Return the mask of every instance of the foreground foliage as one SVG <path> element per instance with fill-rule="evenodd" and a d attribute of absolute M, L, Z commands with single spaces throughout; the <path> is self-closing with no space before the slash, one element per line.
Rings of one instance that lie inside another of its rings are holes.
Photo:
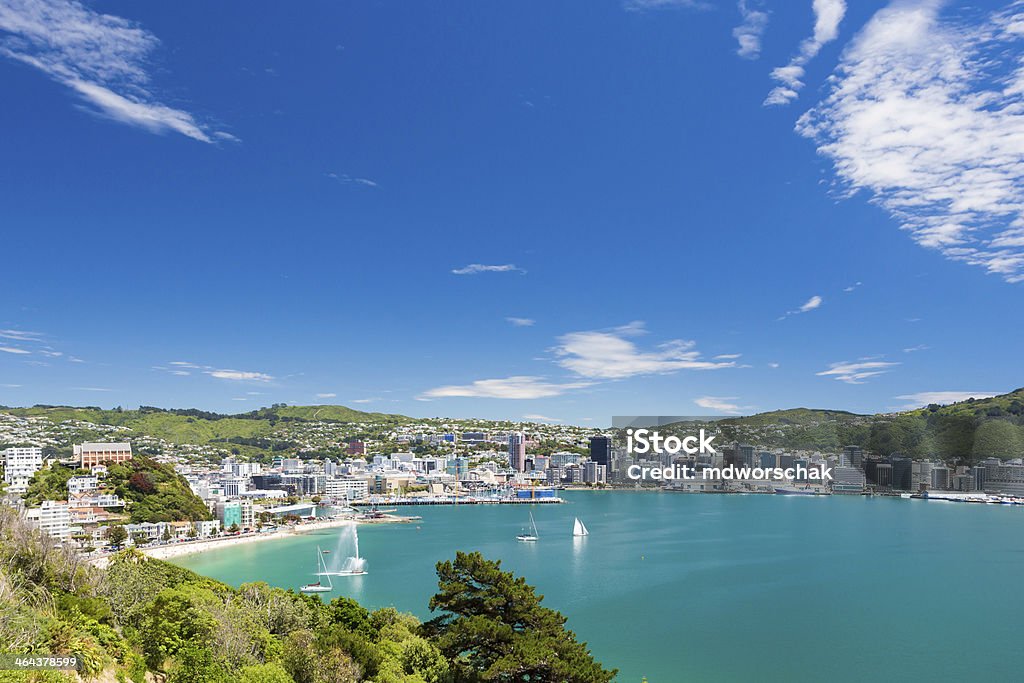
<path fill-rule="evenodd" d="M 82 677 L 137 682 L 159 680 L 171 683 L 342 683 L 468 683 L 473 681 L 608 682 L 613 674 L 602 669 L 564 627 L 565 617 L 543 606 L 531 587 L 478 554 L 458 555 L 455 562 L 439 563 L 440 591 L 430 604 L 445 613 L 424 627 L 415 617 L 387 608 L 371 612 L 349 598 L 339 597 L 325 605 L 319 598 L 252 582 L 236 589 L 171 564 L 148 558 L 133 548 L 116 554 L 104 572 L 84 563 L 78 554 L 27 528 L 12 509 L 0 508 L 0 636 L 5 653 L 74 655 L 83 662 Z M 0 681 L 75 681 L 73 674 L 0 672 Z"/>

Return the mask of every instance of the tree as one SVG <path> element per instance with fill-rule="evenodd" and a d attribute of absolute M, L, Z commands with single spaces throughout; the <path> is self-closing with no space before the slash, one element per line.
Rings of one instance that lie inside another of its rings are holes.
<path fill-rule="evenodd" d="M 110 526 L 105 534 L 109 544 L 115 547 L 119 547 L 127 540 L 128 536 L 127 532 L 122 525 Z"/>
<path fill-rule="evenodd" d="M 162 540 L 166 542 L 171 540 L 172 538 L 169 524 L 165 526 L 162 536 Z"/>
<path fill-rule="evenodd" d="M 439 592 L 430 599 L 430 611 L 440 610 L 445 612 L 425 625 L 425 629 L 443 654 L 450 658 L 461 671 L 460 679 L 491 681 L 526 681 L 542 683 L 609 683 L 618 671 L 604 669 L 591 655 L 585 644 L 577 641 L 574 633 L 565 628 L 566 617 L 540 604 L 542 599 L 526 581 L 500 569 L 500 561 L 488 561 L 479 553 L 457 552 L 455 561 L 438 562 Z"/>
<path fill-rule="evenodd" d="M 228 532 L 233 534 L 238 532 L 239 531 L 239 527 L 237 523 L 233 523 L 228 529 Z"/>

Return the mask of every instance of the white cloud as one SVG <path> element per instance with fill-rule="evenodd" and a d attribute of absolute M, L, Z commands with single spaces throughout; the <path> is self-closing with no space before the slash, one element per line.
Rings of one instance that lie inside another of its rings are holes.
<path fill-rule="evenodd" d="M 5 383 L 4 384 L 0 384 L 0 387 L 11 389 L 20 388 L 24 385 L 17 384 Z"/>
<path fill-rule="evenodd" d="M 920 0 L 895 3 L 875 14 L 844 53 L 827 97 L 798 120 L 797 132 L 817 142 L 818 152 L 832 160 L 838 177 L 850 194 L 861 189 L 869 191 L 873 201 L 890 213 L 919 245 L 937 250 L 947 258 L 982 267 L 1010 282 L 1024 281 L 1024 93 L 1024 62 L 1020 58 L 1024 36 L 1024 4 L 1017 3 L 975 25 L 940 20 L 941 1 Z"/>
<path fill-rule="evenodd" d="M 230 135 L 213 132 L 187 112 L 158 102 L 148 88 L 149 76 L 145 68 L 150 55 L 159 43 L 157 38 L 134 22 L 116 16 L 99 13 L 74 0 L 8 0 L 0 5 L 0 54 L 35 68 L 71 89 L 98 114 L 117 121 L 159 133 L 172 131 L 209 144 L 216 138 L 233 139 Z"/>
<path fill-rule="evenodd" d="M 29 351 L 21 348 L 4 346 L 0 346 L 0 352 L 12 354 L 26 355 L 32 353 Z"/>
<path fill-rule="evenodd" d="M 198 369 L 202 367 L 197 364 L 191 362 L 185 361 L 172 361 L 168 364 L 172 365 L 187 368 Z"/>
<path fill-rule="evenodd" d="M 848 286 L 843 289 L 844 292 L 851 292 L 855 290 L 861 286 L 862 284 L 859 280 L 852 285 Z"/>
<path fill-rule="evenodd" d="M 713 357 L 713 360 L 734 360 L 740 358 L 743 354 L 735 353 L 733 354 L 720 354 Z"/>
<path fill-rule="evenodd" d="M 26 342 L 40 342 L 45 335 L 41 333 L 22 330 L 10 329 L 0 329 L 0 338 L 10 339 L 10 340 Z"/>
<path fill-rule="evenodd" d="M 360 404 L 365 404 L 373 402 L 380 400 L 379 398 L 365 398 L 363 399 L 356 399 L 351 401 L 351 403 Z"/>
<path fill-rule="evenodd" d="M 721 413 L 730 414 L 740 414 L 742 409 L 739 405 L 730 402 L 736 400 L 736 397 L 718 397 L 706 396 L 694 399 L 694 403 L 700 407 L 717 411 Z"/>
<path fill-rule="evenodd" d="M 808 312 L 819 308 L 823 302 L 823 297 L 816 295 L 814 295 L 798 308 L 787 312 L 778 318 L 778 320 L 782 320 L 793 315 L 796 315 Z"/>
<path fill-rule="evenodd" d="M 339 174 L 334 172 L 330 172 L 325 175 L 330 178 L 342 184 L 351 185 L 359 185 L 367 187 L 376 188 L 380 186 L 377 182 L 367 178 L 351 176 L 347 174 Z"/>
<path fill-rule="evenodd" d="M 560 422 L 563 420 L 556 418 L 548 417 L 543 415 L 537 414 L 528 414 L 523 416 L 523 419 L 528 420 L 543 422 Z"/>
<path fill-rule="evenodd" d="M 830 364 L 829 369 L 816 373 L 819 376 L 830 376 L 837 380 L 852 384 L 862 384 L 867 379 L 890 371 L 892 367 L 899 365 L 900 363 L 874 360 L 863 360 L 855 362 L 842 362 Z"/>
<path fill-rule="evenodd" d="M 815 18 L 813 36 L 802 41 L 798 54 L 785 66 L 775 68 L 771 73 L 772 79 L 779 83 L 768 95 L 764 103 L 767 106 L 787 104 L 798 96 L 798 91 L 804 87 L 803 79 L 806 65 L 818 54 L 824 45 L 834 40 L 838 35 L 838 29 L 846 11 L 846 0 L 813 0 L 812 8 Z"/>
<path fill-rule="evenodd" d="M 511 317 L 507 317 L 506 320 L 514 326 L 521 327 L 528 326 L 532 326 L 535 324 L 535 320 L 529 318 Z"/>
<path fill-rule="evenodd" d="M 987 398 L 998 395 L 1001 392 L 980 392 L 958 391 L 940 391 L 936 392 L 921 392 L 913 394 L 896 396 L 895 398 L 908 401 L 908 405 L 903 409 L 913 409 L 922 407 L 931 404 L 940 404 L 945 405 L 965 401 L 970 398 L 980 399 Z"/>
<path fill-rule="evenodd" d="M 219 369 L 215 370 L 209 370 L 205 372 L 215 378 L 240 381 L 258 381 L 265 382 L 274 379 L 270 375 L 258 372 L 233 370 L 229 369 Z"/>
<path fill-rule="evenodd" d="M 454 269 L 450 272 L 457 275 L 473 275 L 488 272 L 516 272 L 525 273 L 526 271 L 513 264 L 490 265 L 473 263 L 461 268 Z"/>
<path fill-rule="evenodd" d="M 709 6 L 701 0 L 624 0 L 624 9 L 631 11 L 640 11 L 654 9 L 681 8 L 687 8 L 704 9 Z"/>
<path fill-rule="evenodd" d="M 552 383 L 541 377 L 531 376 L 513 376 L 509 378 L 477 380 L 468 385 L 448 385 L 426 391 L 419 397 L 423 399 L 461 397 L 518 399 L 533 399 L 557 396 L 570 390 L 589 386 L 589 382 Z"/>
<path fill-rule="evenodd" d="M 321 399 L 330 398 L 334 398 L 338 395 L 335 393 L 317 393 L 315 397 Z"/>
<path fill-rule="evenodd" d="M 643 334 L 645 330 L 643 322 L 633 322 L 628 325 L 605 331 L 589 331 L 569 333 L 559 338 L 559 344 L 554 350 L 559 365 L 583 377 L 597 379 L 621 379 L 639 375 L 662 374 L 688 369 L 697 370 L 709 370 L 736 367 L 733 361 L 720 362 L 702 360 L 699 352 L 695 348 L 695 342 L 684 340 L 672 340 L 659 345 L 653 350 L 643 351 L 625 337 Z"/>
<path fill-rule="evenodd" d="M 924 344 L 922 344 L 912 347 L 904 348 L 903 351 L 905 353 L 912 353 L 929 349 L 930 347 Z"/>
<path fill-rule="evenodd" d="M 756 59 L 760 56 L 762 36 L 768 25 L 769 16 L 767 12 L 756 9 L 752 9 L 746 0 L 739 0 L 738 8 L 743 20 L 741 24 L 733 29 L 733 35 L 738 43 L 737 55 L 747 59 Z"/>
<path fill-rule="evenodd" d="M 780 367 L 780 364 L 777 362 L 769 362 L 767 366 L 773 369 L 776 369 Z"/>
<path fill-rule="evenodd" d="M 113 391 L 112 389 L 99 387 L 71 387 L 71 390 L 77 391 L 96 392 L 109 392 Z"/>

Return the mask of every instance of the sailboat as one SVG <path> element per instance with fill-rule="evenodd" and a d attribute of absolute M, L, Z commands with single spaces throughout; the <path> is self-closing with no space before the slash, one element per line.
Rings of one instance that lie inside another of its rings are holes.
<path fill-rule="evenodd" d="M 531 510 L 530 515 L 530 521 L 532 533 L 525 533 L 517 535 L 517 540 L 524 542 L 533 542 L 538 541 L 539 537 L 534 519 Z"/>
<path fill-rule="evenodd" d="M 305 593 L 311 593 L 328 592 L 333 590 L 333 586 L 331 582 L 330 575 L 326 573 L 327 569 L 326 565 L 323 559 L 323 553 L 319 546 L 317 549 L 317 573 L 318 575 L 327 577 L 327 585 L 323 585 L 319 580 L 313 583 L 304 585 L 300 588 L 300 592 Z"/>
<path fill-rule="evenodd" d="M 575 517 L 574 521 L 573 532 L 573 536 L 576 537 L 586 536 L 590 533 L 580 519 Z"/>

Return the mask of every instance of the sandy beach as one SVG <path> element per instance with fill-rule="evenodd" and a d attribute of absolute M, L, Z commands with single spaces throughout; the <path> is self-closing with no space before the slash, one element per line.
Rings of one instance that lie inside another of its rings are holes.
<path fill-rule="evenodd" d="M 375 519 L 339 519 L 311 522 L 281 527 L 272 532 L 254 533 L 192 541 L 148 547 L 144 546 L 139 550 L 146 556 L 162 560 L 250 543 L 274 540 L 325 529 L 343 526 L 354 522 L 358 524 L 393 523 L 403 523 L 411 521 L 404 517 L 389 515 Z M 92 559 L 91 563 L 100 568 L 106 567 L 109 562 L 110 555 L 103 555 Z"/>

